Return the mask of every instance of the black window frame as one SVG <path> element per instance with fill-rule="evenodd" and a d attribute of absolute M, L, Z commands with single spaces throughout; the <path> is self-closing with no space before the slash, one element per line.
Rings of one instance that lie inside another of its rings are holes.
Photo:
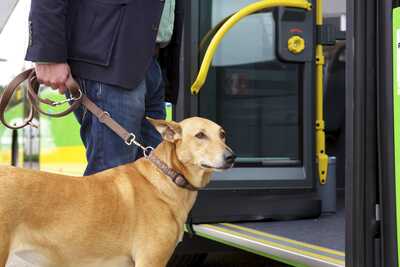
<path fill-rule="evenodd" d="M 300 137 L 302 141 L 302 166 L 284 166 L 274 167 L 268 166 L 261 168 L 265 171 L 261 174 L 254 174 L 261 169 L 259 167 L 249 168 L 241 168 L 236 175 L 237 180 L 212 180 L 211 185 L 205 190 L 220 189 L 235 189 L 239 188 L 254 189 L 254 188 L 261 189 L 311 189 L 315 187 L 316 176 L 315 165 L 315 73 L 315 61 L 302 63 L 302 78 L 303 86 L 302 105 L 302 114 L 299 115 L 302 126 L 302 132 Z M 199 17 L 200 0 L 191 0 L 187 2 L 189 12 L 185 16 L 185 26 L 182 55 L 184 60 L 181 71 L 183 73 L 180 88 L 180 99 L 177 106 L 175 115 L 178 120 L 192 116 L 198 116 L 198 100 L 196 96 L 192 96 L 189 89 L 197 74 L 201 62 L 199 62 L 197 49 L 199 42 L 199 24 L 202 18 Z M 232 172 L 224 172 L 225 177 L 232 176 Z M 314 28 L 313 37 L 313 44 L 315 44 L 315 38 L 316 34 Z M 261 180 L 255 179 L 254 175 L 258 175 Z M 247 178 L 252 172 L 254 177 Z M 313 49 L 313 58 L 315 58 L 315 49 Z M 315 10 L 313 19 L 315 22 Z"/>

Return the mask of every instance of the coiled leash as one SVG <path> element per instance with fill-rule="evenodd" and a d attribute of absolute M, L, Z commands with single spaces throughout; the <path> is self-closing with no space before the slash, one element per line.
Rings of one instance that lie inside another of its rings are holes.
<path fill-rule="evenodd" d="M 153 153 L 154 148 L 150 146 L 144 146 L 137 141 L 134 133 L 130 133 L 112 118 L 108 112 L 101 109 L 84 94 L 82 92 L 78 83 L 70 76 L 66 82 L 66 86 L 70 92 L 71 97 L 63 101 L 56 102 L 46 98 L 44 99 L 40 98 L 39 93 L 40 84 L 38 80 L 34 69 L 30 69 L 21 73 L 14 78 L 5 89 L 0 99 L 0 120 L 7 128 L 15 130 L 20 129 L 28 125 L 36 127 L 32 122 L 34 115 L 34 110 L 47 116 L 54 117 L 62 117 L 67 115 L 77 109 L 80 105 L 84 105 L 87 109 L 97 117 L 100 122 L 106 125 L 118 135 L 122 138 L 125 143 L 129 146 L 133 144 L 137 146 L 142 150 L 144 157 L 152 162 L 156 166 L 166 175 L 171 178 L 176 185 L 191 191 L 197 191 L 201 189 L 194 186 L 181 174 L 170 168 Z M 8 124 L 5 118 L 5 113 L 8 105 L 14 93 L 24 81 L 27 81 L 27 98 L 30 104 L 28 116 L 23 121 L 21 125 L 12 125 Z M 49 113 L 44 111 L 40 106 L 41 103 L 52 106 L 57 106 L 67 102 L 71 102 L 69 108 L 59 113 Z"/>

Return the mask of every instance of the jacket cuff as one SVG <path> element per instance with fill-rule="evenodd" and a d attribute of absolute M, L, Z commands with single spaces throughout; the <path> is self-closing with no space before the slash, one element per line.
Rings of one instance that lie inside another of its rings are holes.
<path fill-rule="evenodd" d="M 29 61 L 38 62 L 47 62 L 62 63 L 67 61 L 66 33 L 65 32 L 65 17 L 57 15 L 47 14 L 45 15 L 40 13 L 36 14 L 32 12 L 30 15 L 29 26 L 29 42 L 25 59 Z M 34 16 L 34 20 L 30 19 Z"/>

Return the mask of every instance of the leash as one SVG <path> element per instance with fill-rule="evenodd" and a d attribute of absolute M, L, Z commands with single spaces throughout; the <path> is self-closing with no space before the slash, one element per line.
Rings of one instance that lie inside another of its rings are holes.
<path fill-rule="evenodd" d="M 28 125 L 36 127 L 32 122 L 34 115 L 34 111 L 50 117 L 62 117 L 67 115 L 77 109 L 80 105 L 84 105 L 91 113 L 97 117 L 99 121 L 107 126 L 119 136 L 122 138 L 125 144 L 129 146 L 133 144 L 137 146 L 142 150 L 144 157 L 150 161 L 174 182 L 179 187 L 192 191 L 198 191 L 200 188 L 193 186 L 183 175 L 168 167 L 166 163 L 160 160 L 153 152 L 154 148 L 150 146 L 144 146 L 137 141 L 135 133 L 130 133 L 111 117 L 109 113 L 101 109 L 84 94 L 82 92 L 78 83 L 70 76 L 66 82 L 66 86 L 70 92 L 71 97 L 65 100 L 56 102 L 46 98 L 44 99 L 40 98 L 39 93 L 40 84 L 38 80 L 34 69 L 30 69 L 21 73 L 14 78 L 5 89 L 0 99 L 0 120 L 7 128 L 15 130 L 20 129 Z M 8 105 L 14 93 L 24 81 L 27 81 L 27 98 L 30 104 L 28 116 L 23 121 L 21 125 L 12 125 L 8 124 L 5 118 L 5 113 Z M 41 109 L 40 103 L 52 106 L 57 106 L 67 102 L 71 103 L 68 109 L 59 113 L 49 113 Z"/>

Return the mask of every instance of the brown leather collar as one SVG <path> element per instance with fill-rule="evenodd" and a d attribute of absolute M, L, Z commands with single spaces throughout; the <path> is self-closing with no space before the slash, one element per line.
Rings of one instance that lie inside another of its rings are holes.
<path fill-rule="evenodd" d="M 149 160 L 159 169 L 166 175 L 171 178 L 174 183 L 178 186 L 185 189 L 192 191 L 198 191 L 201 189 L 200 188 L 193 186 L 183 175 L 168 167 L 168 165 L 157 157 L 154 153 L 152 153 L 146 158 Z"/>

